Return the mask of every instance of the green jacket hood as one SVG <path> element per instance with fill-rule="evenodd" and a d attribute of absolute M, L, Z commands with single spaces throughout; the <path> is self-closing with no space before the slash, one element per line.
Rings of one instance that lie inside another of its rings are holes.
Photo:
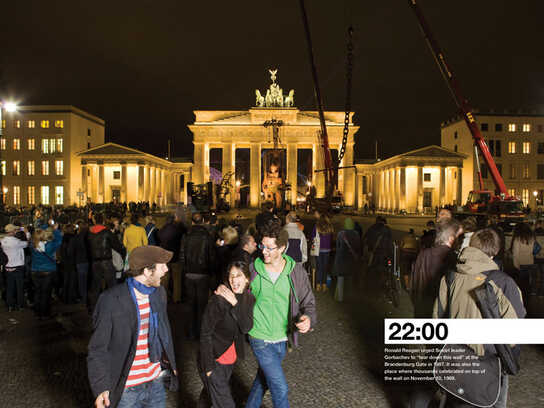
<path fill-rule="evenodd" d="M 461 252 L 457 266 L 457 272 L 461 274 L 470 275 L 476 275 L 481 273 L 498 269 L 497 264 L 492 259 L 479 249 L 474 247 L 467 247 Z"/>
<path fill-rule="evenodd" d="M 265 269 L 265 265 L 262 259 L 260 257 L 256 259 L 254 263 L 256 272 L 264 278 L 268 280 L 270 280 L 269 276 Z M 286 260 L 286 264 L 284 270 L 285 271 L 286 270 L 288 275 L 290 275 L 294 268 L 296 264 L 296 262 L 290 257 L 284 254 L 281 256 Z"/>

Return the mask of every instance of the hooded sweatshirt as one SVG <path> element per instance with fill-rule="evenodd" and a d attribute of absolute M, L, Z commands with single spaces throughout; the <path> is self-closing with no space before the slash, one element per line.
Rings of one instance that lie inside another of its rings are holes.
<path fill-rule="evenodd" d="M 253 337 L 259 339 L 273 342 L 277 342 L 287 340 L 289 316 L 290 293 L 291 287 L 290 274 L 295 266 L 294 260 L 288 256 L 284 255 L 286 263 L 283 270 L 274 283 L 265 267 L 264 262 L 259 258 L 255 260 L 254 264 L 257 275 L 251 283 L 250 288 L 256 299 L 254 310 L 254 322 L 252 330 L 248 333 Z"/>

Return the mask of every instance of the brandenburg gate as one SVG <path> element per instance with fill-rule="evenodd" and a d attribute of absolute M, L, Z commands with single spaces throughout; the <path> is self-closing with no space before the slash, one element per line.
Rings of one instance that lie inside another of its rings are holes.
<path fill-rule="evenodd" d="M 288 199 L 294 206 L 297 198 L 297 185 L 300 189 L 298 155 L 298 149 L 311 149 L 311 174 L 304 174 L 310 183 L 316 187 L 317 196 L 321 197 L 325 195 L 324 173 L 317 171 L 324 168 L 324 154 L 319 133 L 321 128 L 317 111 L 302 111 L 295 107 L 293 89 L 285 95 L 276 80 L 277 70 L 270 70 L 272 83 L 264 95 L 258 90 L 255 91 L 256 99 L 255 106 L 248 110 L 236 111 L 194 111 L 196 121 L 188 127 L 193 134 L 194 152 L 194 163 L 192 171 L 192 183 L 201 184 L 210 181 L 210 150 L 217 148 L 222 149 L 222 174 L 236 174 L 236 149 L 249 149 L 249 206 L 258 207 L 265 198 L 266 182 L 267 173 L 276 163 L 267 164 L 266 152 L 273 151 L 285 158 L 278 166 L 285 167 L 280 170 L 281 183 L 291 185 L 291 193 Z M 345 112 L 324 112 L 326 122 L 330 148 L 339 150 L 341 146 Z M 338 179 L 338 191 L 342 194 L 346 205 L 351 206 L 355 204 L 355 168 L 351 167 L 339 170 Z M 339 167 L 348 167 L 353 165 L 354 135 L 360 128 L 352 123 L 353 113 L 349 114 L 349 130 L 345 154 Z M 230 194 L 231 206 L 235 201 L 235 194 Z M 236 180 L 231 180 L 231 185 L 235 186 Z"/>

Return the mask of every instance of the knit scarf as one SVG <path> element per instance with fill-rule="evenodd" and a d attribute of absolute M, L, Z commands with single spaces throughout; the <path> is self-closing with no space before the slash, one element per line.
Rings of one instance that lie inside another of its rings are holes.
<path fill-rule="evenodd" d="M 138 324 L 138 332 L 140 329 L 141 320 L 140 317 L 140 313 L 136 296 L 135 290 L 145 295 L 149 296 L 155 292 L 157 288 L 155 287 L 150 287 L 143 284 L 131 277 L 127 279 L 127 283 L 130 290 L 131 295 L 135 304 L 137 312 Z M 151 305 L 151 300 L 149 299 L 150 314 L 149 317 L 149 324 L 148 341 L 150 349 L 152 344 L 156 340 L 158 329 L 158 313 L 153 311 Z"/>

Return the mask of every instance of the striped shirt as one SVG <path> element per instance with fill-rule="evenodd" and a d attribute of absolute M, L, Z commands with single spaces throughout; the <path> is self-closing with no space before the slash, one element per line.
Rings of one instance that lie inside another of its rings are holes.
<path fill-rule="evenodd" d="M 125 386 L 125 388 L 139 385 L 154 380 L 160 375 L 161 371 L 160 362 L 155 363 L 151 363 L 149 359 L 148 337 L 150 312 L 149 296 L 145 296 L 145 298 L 137 299 L 140 317 L 140 325 L 138 337 L 135 357 L 130 370 Z"/>

